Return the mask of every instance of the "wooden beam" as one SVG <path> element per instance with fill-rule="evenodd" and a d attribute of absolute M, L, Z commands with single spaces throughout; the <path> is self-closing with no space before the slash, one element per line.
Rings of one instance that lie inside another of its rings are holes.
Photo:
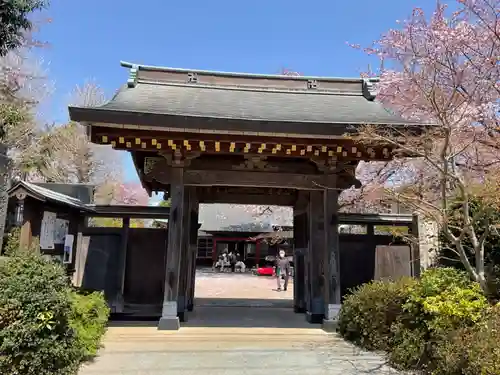
<path fill-rule="evenodd" d="M 124 136 L 128 138 L 138 138 L 146 140 L 156 139 L 175 140 L 181 141 L 187 139 L 197 141 L 244 142 L 259 144 L 263 142 L 283 144 L 291 144 L 296 143 L 295 139 L 287 137 L 264 136 L 248 135 L 235 135 L 220 133 L 207 133 L 193 132 L 189 133 L 183 132 L 165 132 L 159 131 L 155 132 L 150 130 L 114 128 L 110 127 L 100 127 L 94 125 L 92 128 L 92 141 L 97 141 L 100 143 L 102 136 L 115 137 Z M 306 145 L 344 145 L 351 148 L 357 142 L 352 139 L 345 137 L 335 139 L 327 138 L 301 138 L 299 143 Z"/>
<path fill-rule="evenodd" d="M 169 217 L 170 209 L 169 207 L 152 206 L 141 206 L 119 205 L 96 205 L 90 207 L 94 208 L 95 212 L 86 215 L 89 217 L 105 217 L 128 218 L 162 219 L 166 219 Z"/>
<path fill-rule="evenodd" d="M 185 170 L 184 180 L 184 184 L 190 186 L 229 186 L 252 187 L 285 188 L 307 190 L 323 190 L 327 183 L 326 179 L 327 175 L 309 175 L 285 173 L 263 172 L 231 171 L 217 170 Z M 166 168 L 157 173 L 147 176 L 150 178 L 167 185 L 171 183 L 171 172 L 173 168 Z M 336 188 L 334 186 L 329 188 Z"/>
<path fill-rule="evenodd" d="M 275 137 L 243 136 L 224 134 L 180 133 L 172 133 L 154 132 L 137 130 L 108 128 L 92 128 L 91 141 L 98 144 L 111 144 L 115 149 L 133 151 L 157 151 L 178 150 L 197 151 L 212 154 L 234 154 L 300 157 L 336 157 L 348 160 L 386 160 L 391 158 L 389 146 L 373 147 L 367 147 L 349 138 L 333 139 L 312 139 L 302 138 L 297 142 L 297 138 Z"/>
<path fill-rule="evenodd" d="M 296 199 L 295 195 L 266 195 L 236 194 L 220 192 L 206 193 L 200 196 L 200 203 L 214 203 L 237 204 L 260 205 L 292 206 Z"/>

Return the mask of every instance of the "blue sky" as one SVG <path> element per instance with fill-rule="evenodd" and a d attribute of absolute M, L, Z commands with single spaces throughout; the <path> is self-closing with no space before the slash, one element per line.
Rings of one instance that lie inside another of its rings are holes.
<path fill-rule="evenodd" d="M 307 75 L 341 76 L 356 77 L 372 62 L 362 53 L 347 46 L 346 42 L 368 45 L 382 33 L 396 26 L 396 20 L 405 19 L 415 5 L 430 10 L 436 2 L 432 0 L 394 0 L 380 1 L 358 0 L 345 1 L 331 0 L 288 1 L 276 0 L 229 1 L 225 0 L 200 1 L 152 0 L 133 1 L 125 0 L 93 0 L 81 1 L 53 0 L 47 12 L 53 22 L 43 26 L 38 38 L 50 44 L 40 52 L 50 79 L 54 82 L 55 90 L 45 105 L 45 114 L 51 121 L 62 122 L 67 120 L 67 103 L 69 95 L 76 85 L 93 78 L 110 96 L 126 80 L 128 71 L 119 65 L 120 60 L 144 64 L 186 68 L 258 73 L 277 73 L 284 67 Z M 137 178 L 129 157 L 125 154 L 124 161 L 127 179 L 132 180 Z"/>

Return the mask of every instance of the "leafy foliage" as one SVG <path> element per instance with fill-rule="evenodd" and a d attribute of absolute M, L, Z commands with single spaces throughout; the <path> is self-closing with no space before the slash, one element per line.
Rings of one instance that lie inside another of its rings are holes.
<path fill-rule="evenodd" d="M 36 375 L 65 375 L 75 374 L 81 362 L 96 352 L 103 332 L 108 312 L 102 295 L 96 294 L 81 296 L 71 289 L 63 267 L 31 252 L 18 251 L 0 266 L 0 374 Z"/>
<path fill-rule="evenodd" d="M 425 373 L 458 375 L 462 372 L 437 372 L 447 368 L 449 363 L 459 361 L 460 357 L 468 356 L 478 358 L 488 352 L 482 347 L 487 344 L 471 341 L 473 337 L 486 334 L 484 327 L 489 318 L 490 306 L 479 285 L 471 281 L 465 272 L 451 268 L 437 268 L 424 271 L 420 280 L 402 279 L 395 281 L 376 281 L 358 288 L 344 302 L 340 315 L 340 333 L 347 339 L 367 349 L 387 351 L 391 364 L 400 369 L 421 371 Z M 463 340 L 470 340 L 466 350 Z"/>
<path fill-rule="evenodd" d="M 500 306 L 495 306 L 489 313 L 484 321 L 472 327 L 468 327 L 460 330 L 453 335 L 451 339 L 444 342 L 437 348 L 437 356 L 436 367 L 434 371 L 435 375 L 455 375 L 500 374 L 500 348 L 498 345 L 500 338 Z"/>
<path fill-rule="evenodd" d="M 43 9 L 48 5 L 48 1 L 44 0 L 26 0 L 22 1 L 16 0 L 2 0 L 0 4 L 1 8 L 0 15 L 0 56 L 5 56 L 9 51 L 19 47 L 24 43 L 24 33 L 31 30 L 33 26 L 29 18 L 29 16 L 32 12 Z"/>
<path fill-rule="evenodd" d="M 38 374 L 42 375 L 63 374 L 74 374 L 82 356 L 82 349 L 77 337 L 76 332 L 71 326 L 70 319 L 72 308 L 68 281 L 62 267 L 46 261 L 39 256 L 27 254 L 23 256 L 13 256 L 0 267 L 0 373 L 9 374 Z"/>
<path fill-rule="evenodd" d="M 105 299 L 103 293 L 99 292 L 93 292 L 88 294 L 84 294 L 73 292 L 71 296 L 73 308 L 71 319 L 71 325 L 75 330 L 80 341 L 85 351 L 84 358 L 92 357 L 96 355 L 99 348 L 101 339 L 105 331 L 106 324 L 109 316 L 109 309 Z"/>
<path fill-rule="evenodd" d="M 394 336 L 389 360 L 396 366 L 405 369 L 423 369 L 432 368 L 436 360 L 436 347 L 447 339 L 448 335 L 458 329 L 471 326 L 481 320 L 488 308 L 488 302 L 477 283 L 471 281 L 466 273 L 452 268 L 430 269 L 423 273 L 421 281 L 410 288 L 409 297 L 403 307 L 403 312 L 392 328 Z"/>
<path fill-rule="evenodd" d="M 392 337 L 391 326 L 402 313 L 402 307 L 409 296 L 409 288 L 417 282 L 412 279 L 404 278 L 394 282 L 380 281 L 375 281 L 363 285 L 354 290 L 344 301 L 339 318 L 339 331 L 345 338 L 367 349 L 378 350 L 389 350 Z"/>

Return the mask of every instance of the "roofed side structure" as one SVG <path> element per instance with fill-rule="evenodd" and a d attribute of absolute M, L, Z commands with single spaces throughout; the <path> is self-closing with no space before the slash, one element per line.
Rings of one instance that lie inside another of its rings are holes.
<path fill-rule="evenodd" d="M 18 181 L 8 192 L 9 196 L 11 196 L 20 190 L 22 190 L 30 196 L 35 199 L 42 201 L 46 201 L 71 207 L 86 212 L 93 212 L 94 210 L 92 207 L 84 203 L 80 200 L 70 196 L 63 194 L 57 192 L 35 184 L 29 182 L 23 181 Z"/>

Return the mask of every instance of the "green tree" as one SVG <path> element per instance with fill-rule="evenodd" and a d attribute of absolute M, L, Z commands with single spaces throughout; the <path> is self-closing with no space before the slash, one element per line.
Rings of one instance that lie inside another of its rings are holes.
<path fill-rule="evenodd" d="M 488 290 L 492 297 L 500 299 L 500 209 L 492 206 L 492 210 L 485 212 L 482 208 L 485 204 L 480 197 L 474 196 L 469 199 L 469 203 L 471 214 L 477 218 L 473 223 L 474 229 L 479 236 L 486 236 L 484 242 L 484 257 L 486 278 L 489 286 Z M 460 258 L 460 254 L 454 245 L 445 234 L 441 232 L 439 236 L 440 244 L 440 250 L 438 264 L 465 270 L 463 263 Z M 462 201 L 458 200 L 450 204 L 448 216 L 449 224 L 454 234 L 458 236 L 460 228 L 464 226 L 463 212 L 459 209 Z M 469 238 L 464 238 L 463 243 L 468 260 L 474 267 L 478 260 L 474 252 L 472 243 Z"/>
<path fill-rule="evenodd" d="M 48 0 L 0 0 L 0 56 L 5 56 L 10 51 L 20 47 L 24 44 L 26 35 L 28 33 L 32 30 L 33 25 L 29 17 L 33 12 L 44 9 L 48 6 Z"/>
<path fill-rule="evenodd" d="M 11 174 L 11 166 L 9 155 L 12 145 L 8 143 L 12 134 L 9 134 L 9 129 L 15 129 L 14 133 L 23 133 L 22 138 L 24 142 L 31 135 L 17 129 L 29 122 L 26 118 L 29 112 L 26 107 L 29 104 L 17 97 L 26 79 L 33 78 L 26 74 L 22 80 L 21 70 L 12 69 L 14 64 L 18 68 L 26 68 L 23 63 L 18 63 L 23 60 L 22 53 L 16 54 L 10 53 L 31 45 L 29 38 L 33 28 L 33 24 L 29 18 L 33 12 L 44 9 L 48 4 L 48 0 L 0 0 L 0 59 L 3 59 L 0 63 L 0 250 L 2 248 L 8 199 L 7 195 Z"/>

